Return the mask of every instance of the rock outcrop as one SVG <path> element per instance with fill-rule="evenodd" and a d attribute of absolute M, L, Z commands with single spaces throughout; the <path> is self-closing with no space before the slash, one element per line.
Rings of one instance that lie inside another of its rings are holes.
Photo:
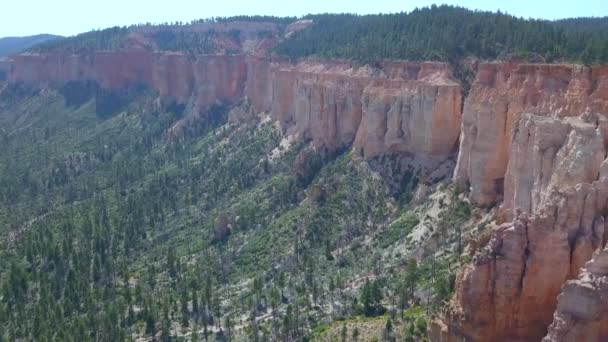
<path fill-rule="evenodd" d="M 6 81 L 8 80 L 8 76 L 10 73 L 11 64 L 10 63 L 7 59 L 0 58 L 0 82 Z"/>
<path fill-rule="evenodd" d="M 538 214 L 554 196 L 554 192 L 584 183 L 591 183 L 598 179 L 600 167 L 606 156 L 605 142 L 608 123 L 606 116 L 587 114 L 581 117 L 560 119 L 552 117 L 542 117 L 524 113 L 516 126 L 511 142 L 511 147 L 504 185 L 504 201 L 501 208 L 506 220 L 512 219 L 514 209 L 533 214 Z"/>
<path fill-rule="evenodd" d="M 374 156 L 388 151 L 412 153 L 417 154 L 421 158 L 432 158 L 436 156 L 444 156 L 455 150 L 455 144 L 459 135 L 459 130 L 453 129 L 460 124 L 461 118 L 460 106 L 461 102 L 460 86 L 449 79 L 444 78 L 439 74 L 424 75 L 415 82 L 390 82 L 386 84 L 370 86 L 365 89 L 363 96 L 363 121 L 359 129 L 355 146 L 362 148 L 365 156 Z M 432 79 L 438 75 L 438 79 Z"/>
<path fill-rule="evenodd" d="M 606 153 L 608 105 L 607 80 L 603 69 L 559 66 L 498 66 L 493 64 L 491 69 L 498 72 L 489 78 L 487 68 L 481 67 L 471 95 L 465 102 L 461 147 L 455 178 L 463 186 L 470 186 L 472 199 L 482 204 L 489 204 L 503 197 L 496 228 L 492 231 L 489 243 L 476 253 L 472 262 L 459 272 L 454 296 L 440 319 L 432 324 L 432 336 L 439 341 L 538 341 L 545 335 L 557 303 L 557 297 L 563 284 L 577 275 L 580 269 L 596 250 L 604 246 L 608 237 L 606 223 L 608 208 L 608 163 Z"/>
<path fill-rule="evenodd" d="M 509 160 L 509 152 L 515 126 L 524 112 L 544 116 L 559 117 L 578 116 L 586 112 L 608 114 L 608 69 L 603 67 L 590 68 L 581 66 L 565 65 L 486 63 L 479 66 L 475 81 L 464 104 L 462 126 L 462 134 L 458 162 L 454 177 L 462 189 L 470 189 L 472 200 L 481 205 L 488 205 L 498 202 L 502 194 L 503 184 Z"/>
<path fill-rule="evenodd" d="M 286 127 L 292 127 L 291 132 L 313 140 L 316 145 L 331 149 L 353 145 L 368 158 L 388 152 L 408 152 L 422 157 L 433 156 L 443 158 L 452 153 L 459 136 L 460 110 L 460 86 L 452 78 L 447 65 L 440 63 L 403 63 L 387 62 L 379 68 L 355 67 L 346 63 L 335 63 L 303 62 L 293 66 L 281 66 L 274 75 L 273 88 L 278 92 L 273 94 L 271 110 L 274 117 Z"/>
<path fill-rule="evenodd" d="M 605 244 L 606 218 L 603 214 L 607 208 L 606 201 L 608 197 L 608 180 L 604 178 L 591 184 L 587 183 L 568 188 L 557 193 L 538 215 L 519 214 L 513 222 L 505 223 L 495 229 L 489 242 L 459 274 L 456 283 L 455 294 L 443 316 L 443 341 L 538 341 L 544 336 L 556 306 L 556 298 L 563 283 L 574 276 L 578 270 L 591 256 L 594 250 Z"/>
<path fill-rule="evenodd" d="M 234 56 L 213 55 L 195 58 L 179 53 L 157 53 L 139 50 L 124 52 L 98 52 L 75 55 L 59 53 L 37 54 L 23 54 L 12 57 L 10 71 L 6 78 L 13 83 L 23 83 L 38 86 L 61 86 L 69 82 L 81 82 L 92 81 L 107 89 L 119 89 L 134 85 L 144 85 L 157 92 L 160 97 L 170 98 L 179 102 L 192 101 L 202 108 L 212 102 L 240 97 L 246 77 L 247 67 L 246 62 L 242 57 Z"/>
<path fill-rule="evenodd" d="M 373 157 L 384 153 L 405 152 L 419 156 L 424 163 L 442 160 L 454 153 L 460 132 L 460 85 L 452 78 L 448 65 L 441 63 L 386 62 L 378 67 L 356 66 L 346 62 L 318 61 L 304 61 L 294 64 L 278 59 L 245 55 L 209 55 L 194 57 L 180 53 L 156 52 L 135 50 L 71 55 L 55 53 L 45 54 L 21 54 L 13 57 L 6 77 L 9 82 L 48 86 L 61 86 L 69 82 L 95 82 L 104 88 L 118 89 L 133 85 L 143 85 L 153 90 L 165 101 L 187 104 L 191 114 L 171 128 L 168 134 L 176 137 L 199 114 L 218 102 L 236 103 L 246 98 L 257 112 L 270 112 L 287 133 L 311 140 L 317 147 L 331 151 L 353 145 L 367 157 Z"/>
<path fill-rule="evenodd" d="M 608 340 L 608 295 L 608 249 L 603 249 L 595 254 L 592 260 L 585 265 L 577 279 L 569 281 L 564 286 L 558 298 L 557 309 L 552 323 L 549 328 L 548 334 L 542 341 L 547 342 L 604 341 Z"/>

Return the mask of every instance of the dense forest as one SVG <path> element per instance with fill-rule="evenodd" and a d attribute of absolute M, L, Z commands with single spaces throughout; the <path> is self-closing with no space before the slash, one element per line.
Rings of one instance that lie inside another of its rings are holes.
<path fill-rule="evenodd" d="M 473 11 L 462 8 L 444 5 L 412 10 L 408 13 L 371 15 L 362 16 L 346 14 L 311 15 L 304 18 L 313 19 L 316 24 L 297 34 L 277 47 L 277 53 L 293 57 L 314 56 L 328 58 L 344 58 L 371 62 L 381 59 L 396 59 L 454 61 L 471 56 L 487 59 L 515 57 L 537 61 L 549 62 L 562 60 L 595 63 L 608 61 L 608 18 L 553 22 L 544 20 L 524 19 L 501 13 Z M 584 22 L 586 29 L 581 29 L 580 22 Z"/>
<path fill-rule="evenodd" d="M 57 41 L 45 42 L 34 46 L 29 50 L 33 52 L 52 52 L 60 51 L 72 53 L 76 53 L 86 51 L 111 50 L 115 50 L 119 48 L 123 40 L 127 35 L 129 28 L 117 26 L 100 30 L 95 30 Z"/>

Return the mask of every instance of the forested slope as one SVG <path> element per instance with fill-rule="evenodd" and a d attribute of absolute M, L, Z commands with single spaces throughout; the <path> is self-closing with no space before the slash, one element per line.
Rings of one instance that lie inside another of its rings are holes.
<path fill-rule="evenodd" d="M 408 13 L 369 15 L 362 16 L 346 14 L 312 15 L 305 17 L 314 21 L 315 25 L 297 34 L 277 47 L 276 52 L 292 57 L 314 56 L 328 58 L 345 58 L 371 62 L 386 58 L 395 59 L 455 61 L 467 57 L 478 57 L 484 59 L 506 58 L 512 56 L 539 61 L 581 61 L 587 63 L 598 63 L 608 61 L 608 30 L 606 26 L 607 18 L 555 21 L 524 19 L 501 13 L 473 11 L 462 8 L 444 5 L 418 9 Z"/>
<path fill-rule="evenodd" d="M 284 39 L 274 50 L 277 54 L 294 58 L 311 57 L 352 59 L 368 63 L 384 59 L 430 60 L 454 62 L 467 57 L 476 57 L 484 59 L 517 58 L 532 61 L 552 62 L 557 61 L 599 63 L 608 61 L 608 18 L 579 18 L 554 21 L 518 18 L 505 13 L 476 11 L 454 6 L 443 5 L 416 9 L 412 11 L 393 14 L 364 15 L 346 14 L 317 14 L 296 18 L 292 17 L 244 16 L 159 24 L 154 25 L 149 23 L 87 32 L 61 41 L 45 43 L 34 47 L 34 51 L 75 51 L 108 50 L 121 48 L 131 32 L 153 32 L 151 36 L 157 49 L 201 53 L 211 53 L 218 50 L 212 43 L 221 33 L 237 40 L 242 39 L 243 28 L 236 28 L 223 32 L 213 29 L 199 29 L 205 25 L 237 22 L 255 24 L 273 24 L 278 32 L 284 31 L 287 26 L 297 20 L 312 20 L 314 24 Z M 271 36 L 274 29 L 257 33 L 263 36 Z"/>
<path fill-rule="evenodd" d="M 0 153 L 0 276 L 0 334 L 4 339 L 102 341 L 127 340 L 153 336 L 167 340 L 194 333 L 217 340 L 245 340 L 272 337 L 298 341 L 310 335 L 315 327 L 333 320 L 354 316 L 371 317 L 386 314 L 389 304 L 394 313 L 406 309 L 420 290 L 430 294 L 428 305 L 436 309 L 449 294 L 459 257 L 450 252 L 418 262 L 405 256 L 420 246 L 418 234 L 425 231 L 425 239 L 455 243 L 456 237 L 443 232 L 431 239 L 433 220 L 451 220 L 462 224 L 471 214 L 470 208 L 442 185 L 439 196 L 425 206 L 410 205 L 418 179 L 412 174 L 397 168 L 397 160 L 380 159 L 369 165 L 346 150 L 329 155 L 312 150 L 306 142 L 284 140 L 274 124 L 262 115 L 237 124 L 227 122 L 229 107 L 216 106 L 179 141 L 166 141 L 162 133 L 182 115 L 183 107 L 171 106 L 159 111 L 153 109 L 154 95 L 145 91 L 130 95 L 130 102 L 121 107 L 104 108 L 104 94 L 83 95 L 72 88 L 43 92 L 20 86 L 6 86 L 0 94 L 0 137 L 3 147 Z M 425 323 L 419 312 L 413 317 L 393 317 L 394 324 Z M 377 174 L 395 172 L 392 187 Z M 426 212 L 429 205 L 446 215 L 429 217 Z M 424 330 L 412 330 L 412 336 L 424 334 Z M 390 271 L 408 268 L 408 273 Z"/>
<path fill-rule="evenodd" d="M 55 40 L 63 38 L 64 37 L 53 35 L 45 34 L 36 35 L 25 37 L 8 37 L 0 38 L 0 56 L 6 56 L 12 54 L 18 53 L 39 44 L 43 43 L 43 42 Z"/>

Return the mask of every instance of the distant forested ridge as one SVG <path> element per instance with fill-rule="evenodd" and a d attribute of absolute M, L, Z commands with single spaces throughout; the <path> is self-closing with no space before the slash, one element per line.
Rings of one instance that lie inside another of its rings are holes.
<path fill-rule="evenodd" d="M 8 37 L 0 38 L 0 56 L 5 56 L 16 53 L 20 52 L 40 43 L 48 41 L 64 38 L 60 36 L 47 34 L 41 34 L 39 35 L 30 36 L 24 37 Z"/>
<path fill-rule="evenodd" d="M 416 9 L 408 13 L 369 15 L 336 14 L 310 15 L 305 18 L 314 20 L 315 24 L 308 29 L 298 33 L 278 46 L 275 52 L 292 57 L 316 56 L 326 58 L 343 58 L 359 60 L 367 62 L 382 59 L 432 60 L 447 61 L 473 56 L 485 59 L 492 59 L 516 56 L 526 59 L 539 59 L 546 62 L 565 60 L 595 63 L 608 61 L 608 18 L 586 18 L 555 21 L 524 19 L 501 13 L 473 11 L 454 6 L 433 6 L 428 8 Z"/>
<path fill-rule="evenodd" d="M 61 40 L 62 41 L 51 41 L 38 44 L 30 49 L 33 52 L 49 52 L 56 51 L 75 52 L 88 51 L 111 50 L 115 50 L 119 48 L 121 43 L 128 33 L 129 29 L 128 27 L 122 27 L 117 26 L 100 30 L 94 30 Z"/>
<path fill-rule="evenodd" d="M 126 26 L 117 26 L 99 30 L 94 30 L 73 36 L 64 40 L 39 44 L 30 49 L 34 52 L 51 52 L 64 51 L 74 53 L 93 51 L 110 51 L 125 48 L 132 48 L 134 44 L 139 44 L 148 49 L 163 51 L 180 51 L 190 53 L 202 54 L 215 53 L 221 50 L 215 43 L 221 34 L 238 42 L 242 33 L 239 28 L 221 32 L 215 28 L 221 25 L 239 22 L 249 23 L 254 27 L 259 28 L 258 32 L 262 38 L 268 33 L 267 27 L 277 27 L 282 29 L 289 23 L 296 21 L 296 17 L 248 16 L 235 16 L 233 17 L 221 17 L 193 20 L 189 22 L 180 21 L 159 23 L 143 23 Z M 138 33 L 130 36 L 129 33 Z"/>
<path fill-rule="evenodd" d="M 429 60 L 454 62 L 467 57 L 490 59 L 516 58 L 536 62 L 553 62 L 557 61 L 580 62 L 591 64 L 608 62 L 608 17 L 598 18 L 576 18 L 553 21 L 521 18 L 499 12 L 472 11 L 464 8 L 445 5 L 434 6 L 393 14 L 362 15 L 350 14 L 325 14 L 309 15 L 302 17 L 243 16 L 194 20 L 188 23 L 182 22 L 155 24 L 148 23 L 88 32 L 63 40 L 44 43 L 33 48 L 36 52 L 67 50 L 73 52 L 88 50 L 114 50 L 129 44 L 127 40 L 129 32 L 138 29 L 149 33 L 155 49 L 196 53 L 214 53 L 219 49 L 213 44 L 218 32 L 212 29 L 200 30 L 200 25 L 224 24 L 229 22 L 272 23 L 282 32 L 289 24 L 301 19 L 311 19 L 315 24 L 284 39 L 273 50 L 276 54 L 296 58 L 311 57 L 348 59 L 368 63 L 384 59 Z M 233 30 L 228 37 L 238 38 L 239 30 Z"/>

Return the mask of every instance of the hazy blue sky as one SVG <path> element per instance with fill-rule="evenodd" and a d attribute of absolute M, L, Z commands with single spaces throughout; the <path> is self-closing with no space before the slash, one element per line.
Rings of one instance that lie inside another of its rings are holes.
<path fill-rule="evenodd" d="M 336 12 L 380 13 L 407 11 L 434 3 L 433 1 L 413 0 L 292 0 L 275 1 L 261 0 L 82 0 L 2 0 L 0 26 L 0 36 L 20 36 L 41 33 L 51 33 L 63 35 L 71 35 L 93 29 L 144 22 L 187 21 L 192 19 L 243 14 L 251 15 L 258 14 L 298 16 L 309 13 Z M 445 1 L 440 3 L 458 4 L 465 7 L 494 11 L 498 9 L 519 16 L 551 19 L 580 16 L 608 16 L 608 0 L 509 0 L 499 1 L 477 0 Z"/>

